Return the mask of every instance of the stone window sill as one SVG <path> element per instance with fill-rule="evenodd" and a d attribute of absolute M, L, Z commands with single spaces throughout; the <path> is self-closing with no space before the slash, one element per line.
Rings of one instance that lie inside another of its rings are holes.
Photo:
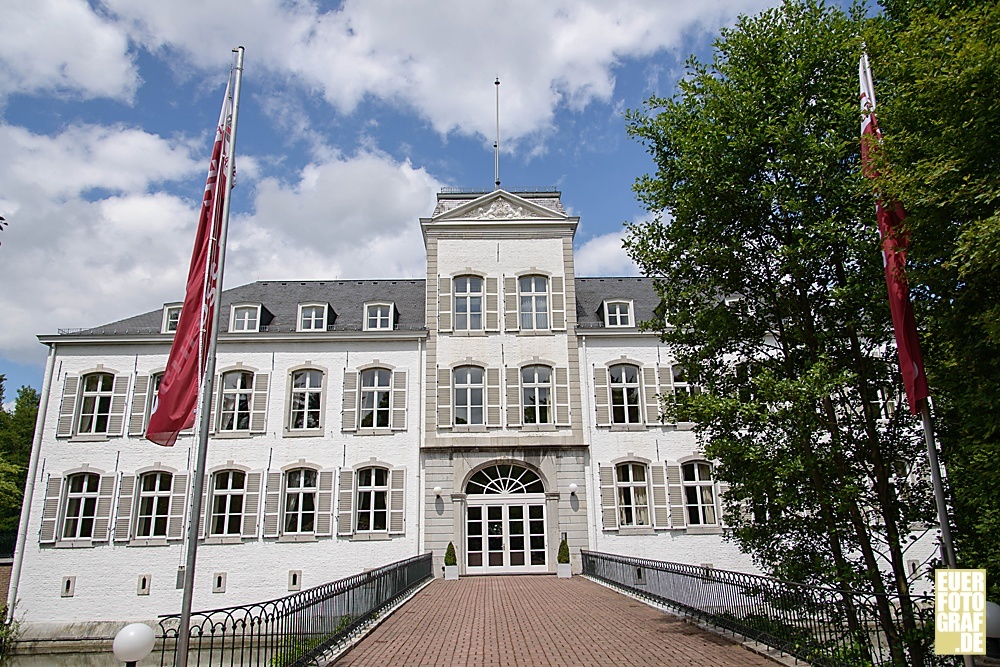
<path fill-rule="evenodd" d="M 217 431 L 211 436 L 216 439 L 231 439 L 250 438 L 260 433 L 256 432 L 252 432 L 248 430 L 241 430 L 237 431 Z"/>
<path fill-rule="evenodd" d="M 387 541 L 391 539 L 388 533 L 380 532 L 367 533 L 363 532 L 353 534 L 350 541 Z"/>
<path fill-rule="evenodd" d="M 95 546 L 93 540 L 89 539 L 78 539 L 74 540 L 64 540 L 58 541 L 55 545 L 56 548 L 67 548 L 71 549 L 78 548 L 91 548 Z"/>
<path fill-rule="evenodd" d="M 390 429 L 386 428 L 378 428 L 374 429 L 370 428 L 359 428 L 355 433 L 356 435 L 363 436 L 384 436 L 391 435 L 395 432 Z"/>
<path fill-rule="evenodd" d="M 488 332 L 481 330 L 453 330 L 451 335 L 462 337 L 485 337 Z"/>
<path fill-rule="evenodd" d="M 317 540 L 315 534 L 291 534 L 287 535 L 282 535 L 276 540 L 280 543 L 293 543 L 316 542 Z"/>
<path fill-rule="evenodd" d="M 298 437 L 321 437 L 325 434 L 323 428 L 313 429 L 302 429 L 294 430 L 285 428 L 283 432 L 283 437 L 289 437 L 293 438 Z"/>
<path fill-rule="evenodd" d="M 521 427 L 522 431 L 531 432 L 553 432 L 557 430 L 556 425 L 552 424 L 526 424 Z"/>
<path fill-rule="evenodd" d="M 154 538 L 133 538 L 127 545 L 131 547 L 145 547 L 168 546 L 168 542 L 166 538 L 160 537 Z"/>
<path fill-rule="evenodd" d="M 618 529 L 619 535 L 625 536 L 644 535 L 654 535 L 654 530 L 652 526 L 625 526 Z"/>
<path fill-rule="evenodd" d="M 688 526 L 686 529 L 687 534 L 694 535 L 720 535 L 724 532 L 722 527 L 718 526 L 707 526 L 696 525 L 692 526 Z"/>
<path fill-rule="evenodd" d="M 645 431 L 647 427 L 642 424 L 611 424 L 610 429 L 613 432 L 638 431 Z"/>
<path fill-rule="evenodd" d="M 487 431 L 487 427 L 484 425 L 455 425 L 452 427 L 452 431 L 458 433 L 484 433 Z"/>
<path fill-rule="evenodd" d="M 70 437 L 69 442 L 101 442 L 108 441 L 111 437 L 107 434 L 86 434 L 84 435 L 74 435 Z"/>
<path fill-rule="evenodd" d="M 204 539 L 203 543 L 207 545 L 232 544 L 240 544 L 243 540 L 242 536 L 230 535 L 232 536 L 211 536 Z"/>

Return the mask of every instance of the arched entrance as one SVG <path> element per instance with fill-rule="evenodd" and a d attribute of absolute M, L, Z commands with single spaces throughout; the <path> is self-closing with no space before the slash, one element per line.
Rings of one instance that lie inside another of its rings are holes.
<path fill-rule="evenodd" d="M 488 574 L 544 572 L 548 571 L 545 520 L 545 496 L 543 484 L 537 473 L 523 466 L 512 463 L 501 463 L 487 466 L 474 473 L 466 485 L 467 502 L 466 525 L 466 568 L 468 574 Z"/>

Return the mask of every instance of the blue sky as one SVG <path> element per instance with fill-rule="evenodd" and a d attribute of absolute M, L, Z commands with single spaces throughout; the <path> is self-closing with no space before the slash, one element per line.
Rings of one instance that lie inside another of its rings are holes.
<path fill-rule="evenodd" d="M 364 0 L 330 3 L 301 0 L 235 0 L 147 2 L 128 0 L 34 0 L 5 7 L 0 64 L 0 212 L 11 225 L 0 236 L 0 372 L 7 375 L 7 401 L 22 383 L 40 387 L 46 349 L 34 336 L 104 323 L 180 301 L 210 149 L 234 46 L 246 46 L 245 76 L 237 139 L 238 186 L 234 194 L 225 286 L 231 287 L 258 279 L 424 277 L 424 256 L 417 218 L 429 215 L 441 186 L 492 188 L 496 76 L 500 77 L 501 179 L 503 187 L 557 186 L 569 211 L 582 217 L 576 241 L 579 275 L 622 275 L 636 272 L 619 247 L 622 224 L 645 216 L 630 190 L 633 179 L 652 168 L 643 148 L 626 137 L 623 113 L 653 94 L 670 95 L 688 54 L 707 56 L 720 27 L 777 2 L 765 0 L 554 1 Z"/>

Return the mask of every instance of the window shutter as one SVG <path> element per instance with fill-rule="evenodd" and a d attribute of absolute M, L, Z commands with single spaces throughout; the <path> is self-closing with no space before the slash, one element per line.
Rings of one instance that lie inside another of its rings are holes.
<path fill-rule="evenodd" d="M 652 505 L 653 523 L 654 527 L 662 529 L 669 528 L 669 514 L 666 476 L 664 464 L 652 463 L 650 468 L 652 487 Z"/>
<path fill-rule="evenodd" d="M 244 499 L 244 510 L 242 530 L 242 537 L 245 539 L 255 539 L 257 536 L 257 522 L 258 516 L 262 476 L 262 472 L 252 472 L 247 474 L 246 479 L 246 489 Z"/>
<path fill-rule="evenodd" d="M 553 276 L 551 279 L 551 314 L 552 318 L 551 327 L 552 330 L 566 330 L 566 312 L 564 282 L 563 276 Z"/>
<path fill-rule="evenodd" d="M 504 304 L 505 318 L 504 327 L 506 331 L 515 331 L 519 330 L 517 282 L 516 277 L 504 277 Z"/>
<path fill-rule="evenodd" d="M 618 530 L 618 523 L 615 494 L 616 494 L 615 483 L 615 470 L 614 466 L 600 465 L 599 470 L 601 493 L 601 501 L 603 525 L 604 530 L 609 531 L 614 531 Z"/>
<path fill-rule="evenodd" d="M 251 411 L 251 432 L 258 433 L 263 433 L 266 429 L 266 421 L 268 402 L 268 396 L 269 374 L 265 373 L 256 373 L 254 379 L 254 388 Z"/>
<path fill-rule="evenodd" d="M 509 428 L 516 428 L 520 427 L 522 422 L 521 404 L 520 369 L 508 367 L 506 370 L 506 388 L 507 406 L 506 423 Z"/>
<path fill-rule="evenodd" d="M 452 411 L 451 370 L 447 368 L 438 368 L 437 414 L 437 424 L 438 428 L 452 428 Z"/>
<path fill-rule="evenodd" d="M 570 414 L 569 385 L 568 368 L 564 367 L 557 367 L 554 369 L 555 381 L 555 425 L 570 426 Z"/>
<path fill-rule="evenodd" d="M 127 397 L 131 376 L 124 374 L 114 376 L 112 398 L 109 416 L 108 427 L 108 436 L 121 436 L 123 432 L 124 420 L 127 404 Z"/>
<path fill-rule="evenodd" d="M 74 430 L 74 419 L 80 378 L 76 375 L 67 374 L 65 378 L 57 428 L 57 436 L 64 437 L 68 437 L 72 435 Z"/>
<path fill-rule="evenodd" d="M 391 403 L 390 430 L 406 430 L 407 426 L 407 407 L 406 400 L 407 378 L 407 371 L 397 370 L 392 373 L 392 390 Z"/>
<path fill-rule="evenodd" d="M 187 488 L 188 474 L 173 474 L 172 483 L 167 536 L 167 540 L 176 540 L 183 539 L 183 533 L 187 495 Z"/>
<path fill-rule="evenodd" d="M 333 505 L 332 501 L 334 482 L 334 474 L 333 470 L 321 470 L 318 475 L 318 482 L 316 515 L 315 532 L 317 536 L 330 536 L 332 531 L 332 515 Z"/>
<path fill-rule="evenodd" d="M 210 493 L 214 484 L 214 473 L 206 476 L 202 494 L 201 512 L 198 518 L 199 525 L 198 530 L 198 534 L 199 538 L 206 538 L 209 526 L 206 521 L 211 515 L 211 509 L 210 504 L 214 497 L 214 494 Z"/>
<path fill-rule="evenodd" d="M 279 527 L 281 508 L 281 496 L 282 472 L 268 472 L 267 477 L 267 485 L 264 506 L 264 519 L 263 536 L 266 538 L 279 536 Z"/>
<path fill-rule="evenodd" d="M 129 435 L 136 436 L 143 436 L 145 431 L 147 399 L 150 382 L 150 375 L 137 375 L 134 388 L 133 397 L 129 422 Z"/>
<path fill-rule="evenodd" d="M 679 465 L 675 465 L 667 464 L 668 497 L 670 506 L 670 528 L 682 528 L 686 527 L 686 521 L 681 480 L 681 470 Z"/>
<path fill-rule="evenodd" d="M 134 507 L 134 499 L 136 492 L 137 475 L 123 474 L 118 499 L 118 512 L 115 523 L 114 541 L 119 542 L 127 542 L 130 538 L 131 521 Z"/>
<path fill-rule="evenodd" d="M 501 427 L 501 375 L 499 368 L 486 368 L 486 426 L 491 427 Z"/>
<path fill-rule="evenodd" d="M 717 517 L 719 526 L 727 525 L 724 519 L 724 509 L 723 498 L 728 492 L 729 488 L 729 484 L 721 483 L 716 483 L 716 492 L 715 496 Z"/>
<path fill-rule="evenodd" d="M 595 396 L 596 418 L 597 426 L 610 426 L 611 422 L 611 417 L 609 401 L 609 373 L 606 366 L 595 367 L 594 373 L 595 383 Z"/>
<path fill-rule="evenodd" d="M 353 431 L 357 430 L 357 416 L 359 374 L 355 371 L 350 371 L 345 369 L 343 386 L 342 431 Z"/>
<path fill-rule="evenodd" d="M 114 494 L 116 475 L 101 475 L 99 485 L 98 498 L 92 537 L 92 542 L 107 542 L 110 537 L 110 521 L 114 500 Z"/>
<path fill-rule="evenodd" d="M 217 410 L 219 402 L 219 388 L 221 384 L 221 375 L 216 375 L 214 379 L 210 406 L 209 407 L 209 432 L 214 434 L 217 430 L 217 421 L 218 417 Z"/>
<path fill-rule="evenodd" d="M 646 425 L 659 425 L 659 404 L 656 392 L 658 388 L 656 378 L 656 370 L 654 366 L 646 366 L 641 369 L 642 384 L 643 386 L 642 391 L 645 402 Z"/>
<path fill-rule="evenodd" d="M 669 364 L 665 366 L 657 364 L 657 368 L 659 380 L 658 387 L 659 393 L 662 398 L 669 400 L 673 398 L 672 373 L 672 368 Z M 676 422 L 666 421 L 665 415 L 663 423 L 667 423 L 672 424 Z"/>
<path fill-rule="evenodd" d="M 46 483 L 39 537 L 39 544 L 50 544 L 56 542 L 56 526 L 58 518 L 60 495 L 62 487 L 62 477 L 49 475 Z"/>
<path fill-rule="evenodd" d="M 354 470 L 347 468 L 342 468 L 340 472 L 338 508 L 338 520 L 337 535 L 348 536 L 353 535 L 353 492 Z"/>
<path fill-rule="evenodd" d="M 485 331 L 499 331 L 499 280 L 495 277 L 486 277 L 485 282 Z"/>
<path fill-rule="evenodd" d="M 390 470 L 389 513 L 389 534 L 403 534 L 405 529 L 404 520 L 404 506 L 405 468 L 395 468 Z"/>
<path fill-rule="evenodd" d="M 452 281 L 450 277 L 441 277 L 439 280 L 439 300 L 438 323 L 438 330 L 442 332 L 451 332 L 453 327 L 452 320 L 452 310 L 453 306 L 452 295 Z"/>

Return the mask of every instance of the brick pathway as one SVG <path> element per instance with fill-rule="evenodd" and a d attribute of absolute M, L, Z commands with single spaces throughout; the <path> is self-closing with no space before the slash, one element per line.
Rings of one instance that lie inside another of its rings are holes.
<path fill-rule="evenodd" d="M 687 666 L 691 665 L 775 667 L 775 663 L 721 637 L 578 576 L 563 581 L 553 576 L 466 577 L 456 581 L 435 580 L 335 663 L 337 667 L 432 666 L 520 667 L 525 666 Z"/>

